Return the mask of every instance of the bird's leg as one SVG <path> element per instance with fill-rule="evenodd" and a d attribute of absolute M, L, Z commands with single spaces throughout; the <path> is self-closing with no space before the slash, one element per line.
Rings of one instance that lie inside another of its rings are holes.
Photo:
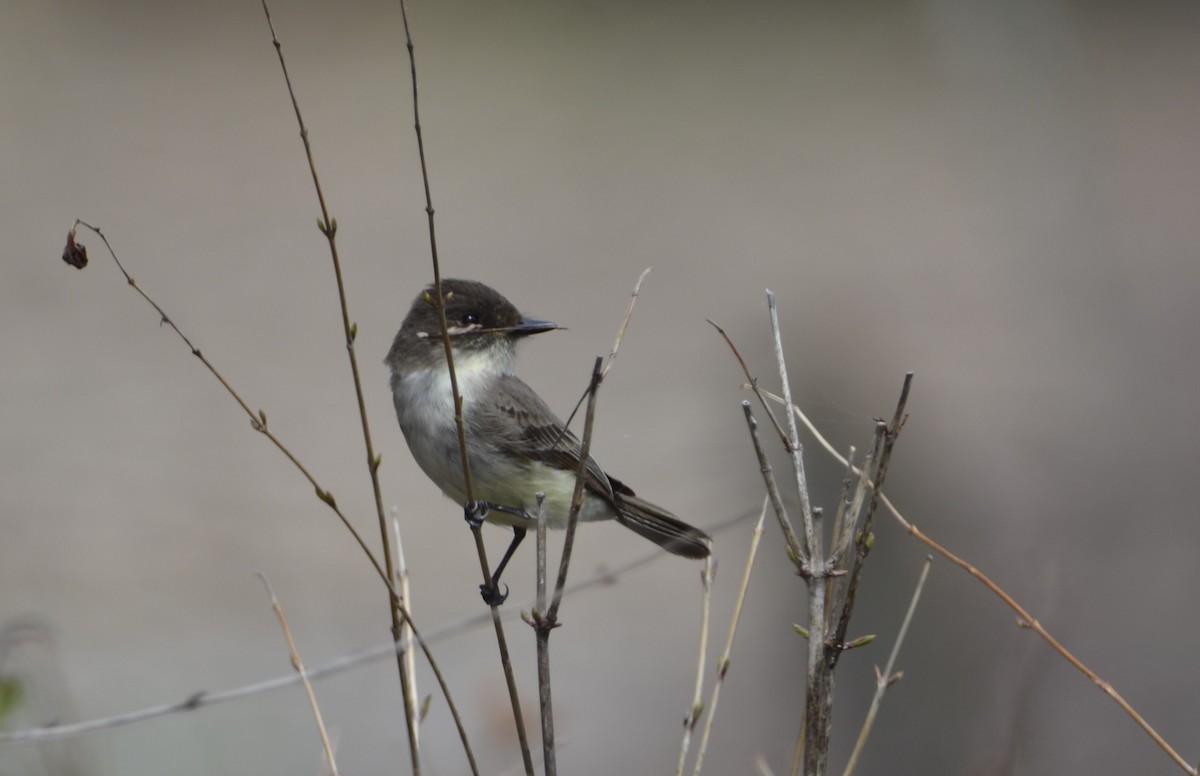
<path fill-rule="evenodd" d="M 499 590 L 499 578 L 518 546 L 526 536 L 527 529 L 513 526 L 513 538 L 496 568 L 492 576 L 491 584 L 482 584 L 480 588 L 483 599 L 489 606 L 497 606 L 503 603 L 508 595 L 507 585 L 503 593 Z"/>
<path fill-rule="evenodd" d="M 508 595 L 508 590 L 500 591 L 499 580 L 502 573 L 518 546 L 525 537 L 527 530 L 521 527 L 513 526 L 514 537 L 492 575 L 490 583 L 480 584 L 481 595 L 485 603 L 490 606 L 497 606 L 503 603 Z M 490 509 L 526 518 L 525 512 L 511 507 L 480 501 L 473 501 L 464 505 L 464 516 L 471 528 L 478 528 L 485 520 Z"/>

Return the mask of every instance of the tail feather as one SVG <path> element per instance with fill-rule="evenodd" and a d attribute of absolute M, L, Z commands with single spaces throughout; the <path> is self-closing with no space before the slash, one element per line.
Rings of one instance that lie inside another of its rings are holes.
<path fill-rule="evenodd" d="M 617 492 L 616 497 L 618 522 L 670 552 L 683 557 L 695 559 L 707 558 L 711 552 L 711 537 L 704 532 L 685 523 L 659 507 L 633 495 Z"/>

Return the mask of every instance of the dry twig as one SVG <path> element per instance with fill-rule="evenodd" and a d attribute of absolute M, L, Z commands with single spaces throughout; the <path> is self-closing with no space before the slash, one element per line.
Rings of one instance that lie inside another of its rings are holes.
<path fill-rule="evenodd" d="M 552 630 L 559 626 L 558 613 L 566 587 L 566 581 L 584 493 L 584 477 L 589 459 L 598 389 L 614 360 L 627 330 L 641 287 L 651 269 L 646 267 L 636 282 L 624 317 L 607 360 L 597 356 L 588 386 L 580 400 L 587 399 L 587 405 L 574 486 L 557 577 L 552 598 L 547 607 L 545 599 L 545 546 L 543 504 L 539 501 L 537 576 L 538 580 L 538 605 L 529 620 L 535 631 L 539 689 L 539 700 L 543 740 L 544 769 L 547 776 L 557 774 L 549 649 L 549 637 Z M 564 426 L 564 432 L 570 422 L 569 417 Z"/>
<path fill-rule="evenodd" d="M 707 657 L 708 636 L 711 604 L 712 583 L 715 576 L 715 562 L 711 555 L 705 561 L 700 576 L 702 591 L 701 622 L 698 643 L 698 651 L 696 675 L 692 702 L 683 720 L 684 733 L 682 738 L 679 756 L 677 761 L 676 776 L 682 776 L 693 733 L 705 708 L 702 698 L 705 668 Z"/>
<path fill-rule="evenodd" d="M 463 400 L 459 389 L 445 314 L 445 301 L 441 285 L 441 272 L 436 239 L 435 212 L 433 205 L 419 109 L 418 84 L 414 46 L 405 1 L 401 0 L 401 9 L 410 69 L 414 123 L 424 190 L 434 283 L 434 305 L 438 315 L 440 331 L 449 370 L 457 433 L 467 501 L 463 508 L 469 514 L 475 506 L 473 495 L 465 427 L 462 411 Z M 513 671 L 506 638 L 497 603 L 490 606 L 491 616 L 526 776 L 533 776 L 533 765 L 518 691 Z M 485 585 L 491 584 L 491 573 L 482 536 L 481 524 L 473 520 L 468 520 L 476 547 Z"/>
<path fill-rule="evenodd" d="M 893 670 L 898 653 L 904 641 L 918 603 L 932 563 L 932 556 L 927 556 L 892 650 L 882 673 L 877 670 L 876 689 L 866 717 L 842 776 L 851 776 L 870 733 L 885 692 L 900 679 L 901 673 L 893 674 Z"/>
<path fill-rule="evenodd" d="M 285 616 L 281 606 L 266 575 L 259 570 L 256 574 L 263 583 L 286 640 L 292 665 L 303 684 L 317 727 L 325 755 L 333 776 L 337 776 L 338 772 L 332 746 L 310 681 L 306 669 L 297 649 Z"/>
<path fill-rule="evenodd" d="M 330 214 L 317 171 L 308 130 L 303 118 L 283 53 L 282 44 L 275 29 L 266 0 L 262 0 L 262 5 L 294 111 L 321 214 L 318 225 L 328 244 L 336 281 L 343 330 L 356 397 L 365 449 L 367 466 L 372 486 L 387 578 L 391 581 L 395 574 L 378 471 L 382 459 L 374 451 L 355 347 L 357 324 L 351 323 L 336 237 L 337 222 Z M 408 701 L 413 694 L 410 685 L 413 680 L 404 661 L 398 659 L 397 665 L 404 700 L 406 727 L 410 748 L 410 758 L 414 774 L 420 774 L 420 762 L 417 731 L 417 709 Z M 389 602 L 393 638 L 401 639 L 404 619 L 398 599 L 392 591 Z"/>
<path fill-rule="evenodd" d="M 708 712 L 698 748 L 692 776 L 699 776 L 718 706 L 720 691 L 732 663 L 731 656 L 733 642 L 747 593 L 751 572 L 756 559 L 757 551 L 763 532 L 763 528 L 770 499 L 765 497 L 758 519 L 753 529 L 751 541 L 723 651 L 717 663 L 717 674 L 710 699 L 707 705 Z"/>
<path fill-rule="evenodd" d="M 365 554 L 394 600 L 399 600 L 393 583 L 361 536 L 338 506 L 332 492 L 325 490 L 299 459 L 268 427 L 266 414 L 263 410 L 253 411 L 228 380 L 174 322 L 165 311 L 134 279 L 121 262 L 102 230 L 78 219 L 69 232 L 64 259 L 69 253 L 74 260 L 72 264 L 81 268 L 87 264 L 86 249 L 76 238 L 77 227 L 82 226 L 94 232 L 103 242 L 110 256 L 128 283 L 160 316 L 160 322 L 172 329 L 189 350 L 208 370 L 250 419 L 252 429 L 267 438 L 296 468 L 315 490 L 317 497 L 333 511 Z M 473 759 L 461 720 L 439 666 L 427 644 L 404 608 L 398 607 L 399 614 L 412 629 L 414 637 L 424 653 L 443 693 L 456 724 L 469 759 Z M 180 704 L 170 704 L 152 714 L 137 712 L 119 717 L 117 724 L 124 724 L 175 710 L 187 710 L 194 707 L 202 693 Z M 55 728 L 49 728 L 45 734 L 16 740 L 44 740 L 60 736 Z M 90 725 L 86 730 L 99 729 Z"/>

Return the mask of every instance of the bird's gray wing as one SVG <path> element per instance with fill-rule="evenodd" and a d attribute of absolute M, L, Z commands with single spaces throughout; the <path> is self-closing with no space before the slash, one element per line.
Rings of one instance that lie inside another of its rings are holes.
<path fill-rule="evenodd" d="M 517 377 L 508 375 L 496 382 L 493 392 L 485 399 L 487 403 L 486 412 L 476 414 L 480 422 L 476 432 L 492 442 L 524 457 L 559 469 L 576 472 L 581 452 L 581 442 L 558 418 L 535 391 Z M 614 484 L 590 455 L 584 474 L 584 482 L 588 488 L 610 501 L 614 500 Z M 621 484 L 620 491 L 633 492 Z"/>

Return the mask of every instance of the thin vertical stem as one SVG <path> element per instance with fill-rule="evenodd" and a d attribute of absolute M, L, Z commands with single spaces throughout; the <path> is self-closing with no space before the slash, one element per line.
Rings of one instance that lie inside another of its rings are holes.
<path fill-rule="evenodd" d="M 551 680 L 550 674 L 549 635 L 552 626 L 544 620 L 547 603 L 547 523 L 544 503 L 545 493 L 537 493 L 536 558 L 536 605 L 531 619 L 535 629 L 539 691 L 539 704 L 541 724 L 544 772 L 547 776 L 556 776 L 557 772 Z"/>
<path fill-rule="evenodd" d="M 318 175 L 308 129 L 303 118 L 282 50 L 282 44 L 276 32 L 266 0 L 262 0 L 262 5 L 285 80 L 298 125 L 321 214 L 319 226 L 328 243 L 335 276 L 343 330 L 360 419 L 369 475 L 371 481 L 383 551 L 386 575 L 389 580 L 394 579 L 394 569 L 378 471 L 381 458 L 374 451 L 354 343 L 357 335 L 357 325 L 351 323 L 336 237 L 337 223 L 330 213 Z M 397 654 L 397 664 L 405 705 L 406 728 L 410 746 L 410 757 L 414 774 L 420 774 L 420 761 L 416 725 L 416 709 L 409 704 L 411 678 L 402 657 Z M 399 611 L 400 602 L 392 592 L 389 599 L 389 607 L 393 639 L 400 640 L 404 618 Z"/>
<path fill-rule="evenodd" d="M 434 282 L 434 304 L 438 314 L 440 330 L 449 372 L 465 492 L 467 500 L 466 509 L 471 509 L 474 505 L 465 427 L 462 411 L 463 399 L 459 390 L 444 308 L 445 301 L 441 288 L 441 273 L 436 238 L 435 217 L 419 110 L 419 95 L 414 46 L 405 1 L 400 0 L 411 78 L 414 124 L 424 189 Z M 492 621 L 526 775 L 533 776 L 534 770 L 525 725 L 503 625 L 497 604 L 491 606 Z M 472 521 L 471 529 L 485 584 L 491 584 L 491 573 L 487 558 L 480 525 Z"/>
<path fill-rule="evenodd" d="M 877 676 L 876 689 L 865 720 L 842 776 L 852 776 L 853 772 L 870 733 L 885 692 L 900 676 L 893 674 L 894 665 L 900 649 L 904 641 L 925 584 L 932 562 L 932 556 L 927 556 L 901 626 L 883 672 Z"/>

